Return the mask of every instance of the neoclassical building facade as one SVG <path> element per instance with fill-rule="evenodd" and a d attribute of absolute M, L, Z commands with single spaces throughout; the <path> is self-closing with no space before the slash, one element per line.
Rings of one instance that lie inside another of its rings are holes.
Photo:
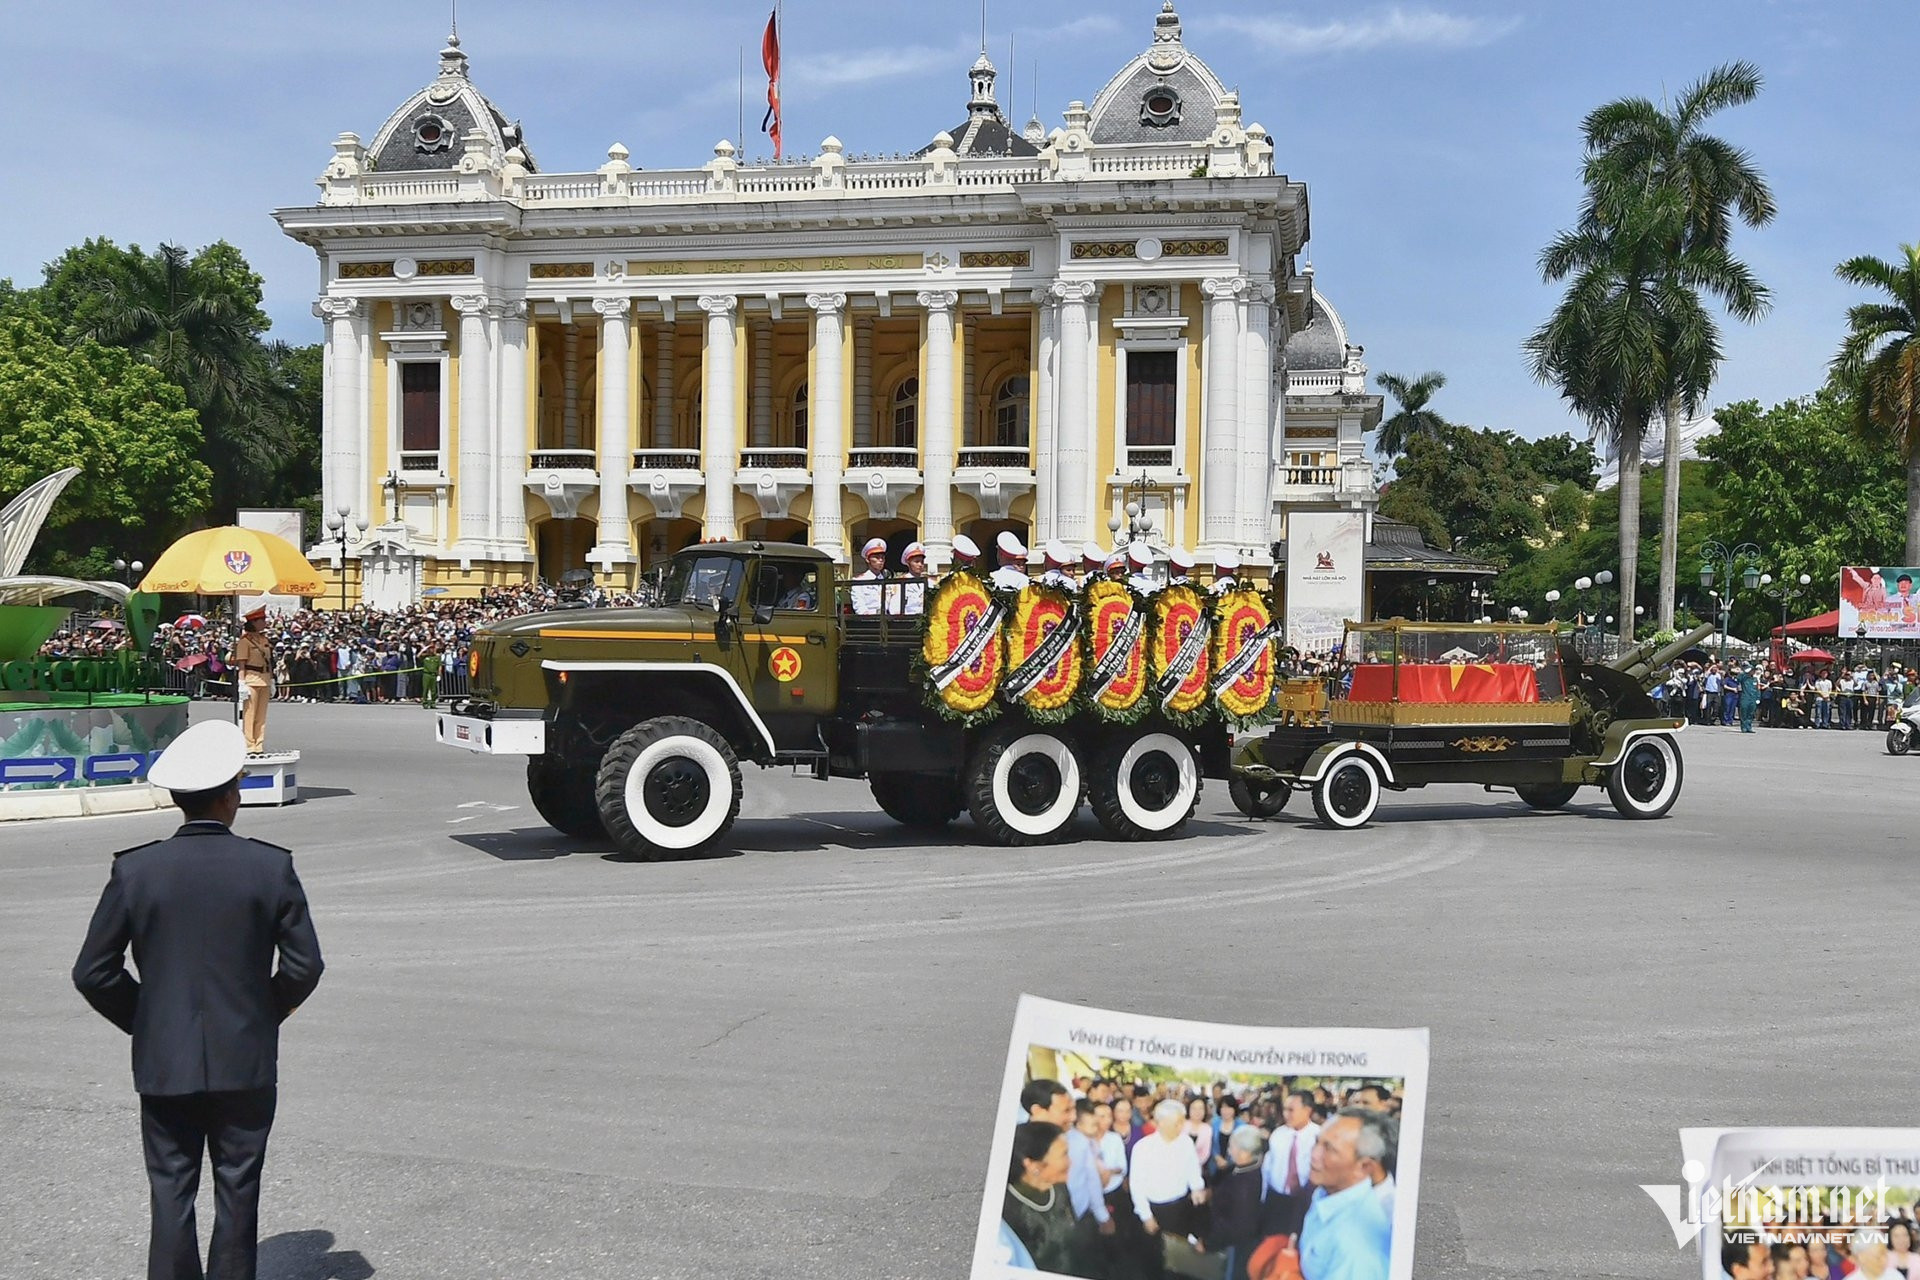
<path fill-rule="evenodd" d="M 275 212 L 285 232 L 318 252 L 325 286 L 314 310 L 326 323 L 324 502 L 370 527 L 355 545 L 322 542 L 313 552 L 379 604 L 585 571 L 617 587 L 697 539 L 750 536 L 810 541 L 843 562 L 865 537 L 924 541 L 940 565 L 961 530 L 984 542 L 1005 527 L 1028 540 L 1107 541 L 1110 516 L 1143 499 L 1163 542 L 1264 564 L 1290 504 L 1372 505 L 1360 433 L 1379 417 L 1357 351 L 1313 291 L 1306 186 L 1275 171 L 1273 141 L 1186 43 L 1169 0 L 1146 49 L 1052 131 L 1003 119 L 986 55 L 972 66 L 966 121 L 911 157 L 859 158 L 831 137 L 807 160 L 750 167 L 726 141 L 696 170 L 646 170 L 619 144 L 590 172 L 544 172 L 520 129 L 477 90 L 458 39 L 449 39 L 434 80 L 402 103 L 367 143 L 342 133 L 314 204 Z"/>

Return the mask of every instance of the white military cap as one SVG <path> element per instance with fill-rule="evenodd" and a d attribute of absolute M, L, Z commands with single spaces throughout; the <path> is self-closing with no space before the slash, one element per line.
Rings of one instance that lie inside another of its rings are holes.
<path fill-rule="evenodd" d="M 924 557 L 928 554 L 926 548 L 920 541 L 914 541 L 907 546 L 902 554 L 902 562 L 910 560 L 917 556 Z"/>
<path fill-rule="evenodd" d="M 1215 563 L 1217 570 L 1223 573 L 1230 573 L 1239 570 L 1241 563 L 1238 551 L 1233 549 L 1225 549 L 1215 555 Z"/>
<path fill-rule="evenodd" d="M 866 541 L 862 549 L 862 558 L 878 553 L 885 553 L 887 545 L 884 539 L 877 537 L 873 537 Z"/>
<path fill-rule="evenodd" d="M 1193 553 L 1177 547 L 1169 550 L 1169 561 L 1174 568 L 1183 573 L 1190 571 L 1195 567 L 1196 561 Z"/>
<path fill-rule="evenodd" d="M 167 747 L 149 768 L 148 779 L 152 785 L 174 792 L 203 792 L 223 787 L 243 771 L 247 758 L 245 738 L 237 726 L 225 720 L 206 720 L 192 725 Z"/>
<path fill-rule="evenodd" d="M 969 559 L 978 559 L 981 554 L 980 549 L 971 537 L 962 533 L 954 535 L 951 545 L 954 552 L 957 556 Z"/>
<path fill-rule="evenodd" d="M 1126 550 L 1117 548 L 1106 557 L 1104 567 L 1109 570 L 1125 566 L 1127 558 Z"/>
<path fill-rule="evenodd" d="M 1096 543 L 1089 541 L 1083 545 L 1082 554 L 1084 563 L 1090 566 L 1103 566 L 1109 554 Z"/>
<path fill-rule="evenodd" d="M 1027 548 L 1011 530 L 1001 531 L 996 540 L 996 547 L 1001 554 L 1012 557 L 1024 558 L 1027 554 Z"/>
<path fill-rule="evenodd" d="M 1138 567 L 1147 567 L 1153 563 L 1153 553 L 1147 544 L 1143 542 L 1133 542 L 1128 548 L 1127 554 L 1131 563 Z"/>
<path fill-rule="evenodd" d="M 1059 540 L 1051 540 L 1046 545 L 1044 552 L 1047 563 L 1057 567 L 1066 567 L 1075 563 L 1074 551 L 1065 543 Z"/>

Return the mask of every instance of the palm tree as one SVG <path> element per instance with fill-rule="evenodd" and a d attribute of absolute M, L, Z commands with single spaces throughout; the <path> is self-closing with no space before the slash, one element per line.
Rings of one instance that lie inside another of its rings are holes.
<path fill-rule="evenodd" d="M 1619 467 L 1621 635 L 1631 641 L 1639 555 L 1641 450 L 1652 416 L 1674 397 L 1698 401 L 1722 356 L 1718 328 L 1701 293 L 1747 298 L 1758 288 L 1745 268 L 1722 249 L 1684 242 L 1677 257 L 1672 250 L 1687 208 L 1678 193 L 1655 190 L 1635 205 L 1618 208 L 1604 223 L 1587 222 L 1559 235 L 1540 255 L 1540 268 L 1545 281 L 1570 280 L 1565 296 L 1545 323 L 1523 344 L 1534 377 L 1557 386 L 1570 407 L 1583 417 Z"/>
<path fill-rule="evenodd" d="M 1848 332 L 1833 363 L 1834 376 L 1854 392 L 1856 425 L 1865 435 L 1891 442 L 1907 466 L 1907 507 L 1906 564 L 1920 564 L 1920 336 L 1920 245 L 1901 245 L 1905 262 L 1895 263 L 1869 256 L 1854 257 L 1836 267 L 1836 275 L 1854 285 L 1883 291 L 1890 301 L 1857 304 L 1848 310 Z"/>
<path fill-rule="evenodd" d="M 1375 381 L 1396 400 L 1398 410 L 1394 415 L 1379 424 L 1376 445 L 1382 456 L 1391 457 L 1402 454 L 1414 439 L 1420 437 L 1437 437 L 1448 422 L 1427 406 L 1434 394 L 1446 384 L 1444 375 L 1434 370 L 1410 380 L 1395 374 L 1378 373 Z"/>
<path fill-rule="evenodd" d="M 1583 122 L 1587 156 L 1583 173 L 1590 196 L 1583 217 L 1598 226 L 1620 217 L 1620 211 L 1656 189 L 1679 194 L 1684 212 L 1671 249 L 1676 259 L 1687 246 L 1727 249 L 1735 211 L 1750 228 L 1771 221 L 1777 208 L 1767 182 L 1747 153 L 1702 130 L 1707 119 L 1719 110 L 1753 101 L 1763 84 L 1755 65 L 1744 61 L 1721 65 L 1687 88 L 1669 109 L 1642 97 L 1623 98 L 1594 109 Z M 1697 414 L 1712 377 L 1694 389 L 1675 387 L 1659 406 L 1665 421 L 1658 625 L 1664 630 L 1672 626 L 1676 586 L 1680 480 L 1680 438 L 1682 421 Z M 1747 296 L 1721 296 L 1730 314 L 1743 321 L 1755 320 L 1766 308 L 1764 288 Z"/>

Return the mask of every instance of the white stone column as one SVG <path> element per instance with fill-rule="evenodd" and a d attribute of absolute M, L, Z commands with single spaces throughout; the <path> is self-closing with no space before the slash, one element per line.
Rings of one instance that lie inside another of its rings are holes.
<path fill-rule="evenodd" d="M 921 537 L 933 564 L 949 562 L 953 535 L 952 492 L 955 452 L 954 432 L 956 384 L 954 374 L 954 309 L 959 295 L 952 291 L 920 291 L 915 299 L 923 310 L 926 375 L 920 402 L 922 427 L 920 443 L 923 486 Z"/>
<path fill-rule="evenodd" d="M 1034 393 L 1034 447 L 1036 490 L 1035 515 L 1035 536 L 1043 541 L 1058 538 L 1055 404 L 1058 383 L 1055 372 L 1057 319 L 1055 304 L 1050 295 L 1041 294 L 1036 306 L 1039 327 L 1038 364 L 1032 385 Z"/>
<path fill-rule="evenodd" d="M 1200 491 L 1201 541 L 1209 554 L 1237 544 L 1239 531 L 1240 471 L 1239 392 L 1239 301 L 1248 284 L 1241 276 L 1203 280 L 1202 291 L 1209 301 L 1205 336 L 1203 451 Z"/>
<path fill-rule="evenodd" d="M 813 370 L 809 389 L 809 440 L 811 451 L 813 491 L 810 535 L 812 544 L 840 563 L 847 562 L 842 517 L 842 482 L 846 427 L 843 403 L 842 315 L 847 301 L 844 293 L 807 294 L 807 305 L 814 311 Z"/>
<path fill-rule="evenodd" d="M 963 312 L 957 319 L 962 335 L 962 406 L 958 444 L 963 448 L 979 440 L 978 401 L 979 380 L 977 373 L 977 325 L 969 321 Z"/>
<path fill-rule="evenodd" d="M 629 357 L 631 298 L 594 298 L 593 308 L 601 317 L 598 404 L 598 461 L 600 488 L 597 533 L 598 544 L 590 556 L 604 574 L 632 560 L 630 522 L 628 516 L 628 476 L 631 460 L 631 422 L 629 414 Z"/>
<path fill-rule="evenodd" d="M 459 514 L 459 540 L 470 553 L 489 538 L 495 472 L 489 410 L 491 382 L 486 325 L 487 297 L 477 294 L 453 296 L 450 303 L 461 317 L 459 357 L 459 468 L 454 488 Z"/>
<path fill-rule="evenodd" d="M 1090 328 L 1088 304 L 1096 292 L 1094 281 L 1057 281 L 1051 291 L 1059 306 L 1059 335 L 1057 341 L 1059 402 L 1054 431 L 1055 503 L 1054 536 L 1077 545 L 1090 537 L 1093 523 L 1088 509 L 1092 462 L 1092 413 L 1089 395 L 1089 363 Z"/>
<path fill-rule="evenodd" d="M 854 448 L 867 448 L 873 445 L 872 361 L 873 345 L 873 320 L 863 315 L 855 321 L 853 405 L 852 420 L 852 443 Z"/>
<path fill-rule="evenodd" d="M 562 329 L 562 427 L 560 447 L 570 449 L 580 447 L 579 327 L 573 323 L 565 323 Z"/>
<path fill-rule="evenodd" d="M 498 449 L 496 473 L 497 536 L 503 554 L 525 557 L 527 533 L 523 480 L 528 460 L 527 373 L 528 304 L 514 299 L 500 304 L 496 323 L 499 342 L 499 380 Z"/>
<path fill-rule="evenodd" d="M 323 432 L 323 511 L 330 514 L 344 501 L 356 512 L 364 511 L 365 491 L 356 489 L 362 435 L 366 418 L 367 383 L 362 379 L 361 352 L 367 323 L 364 304 L 358 298 L 324 297 L 315 302 L 314 314 L 328 321 L 326 352 L 327 378 Z"/>
<path fill-rule="evenodd" d="M 753 447 L 770 447 L 773 443 L 773 329 L 770 321 L 756 320 L 753 329 L 753 357 L 751 423 L 750 441 Z"/>
<path fill-rule="evenodd" d="M 674 350 L 676 329 L 672 303 L 670 299 L 665 303 L 661 321 L 656 333 L 656 352 L 653 375 L 655 396 L 653 410 L 652 441 L 655 448 L 671 448 L 674 442 Z"/>
<path fill-rule="evenodd" d="M 1249 289 L 1246 314 L 1246 327 L 1241 350 L 1242 403 L 1238 505 L 1239 517 L 1237 541 L 1248 550 L 1264 549 L 1268 541 L 1266 534 L 1271 517 L 1272 441 L 1272 382 L 1270 328 L 1274 290 L 1270 284 L 1252 282 Z"/>
<path fill-rule="evenodd" d="M 734 514 L 734 481 L 738 452 L 738 432 L 735 417 L 735 315 L 738 299 L 731 295 L 702 295 L 698 301 L 707 318 L 704 351 L 704 381 L 702 391 L 702 443 L 706 484 L 706 495 L 703 537 L 728 539 L 738 537 Z"/>

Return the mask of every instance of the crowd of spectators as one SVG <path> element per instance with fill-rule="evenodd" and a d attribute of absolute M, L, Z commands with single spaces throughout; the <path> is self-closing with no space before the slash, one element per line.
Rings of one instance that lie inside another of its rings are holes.
<path fill-rule="evenodd" d="M 1753 727 L 1877 730 L 1891 724 L 1910 693 L 1920 686 L 1920 671 L 1891 663 L 1881 670 L 1861 661 L 1850 668 L 1840 663 L 1798 662 L 1782 668 L 1768 661 L 1746 662 L 1685 661 L 1675 664 L 1652 694 L 1669 714 L 1683 716 L 1695 724 Z"/>
<path fill-rule="evenodd" d="M 1012 1266 L 1104 1280 L 1155 1280 L 1163 1276 L 1215 1275 L 1225 1280 L 1267 1280 L 1296 1275 L 1309 1280 L 1386 1280 L 1390 1259 L 1401 1100 L 1383 1080 L 1295 1088 L 1282 1081 L 1236 1086 L 1220 1080 L 1209 1087 L 1082 1077 L 1066 1083 L 1044 1078 L 1030 1080 L 1020 1095 L 1000 1232 L 1000 1259 Z"/>

